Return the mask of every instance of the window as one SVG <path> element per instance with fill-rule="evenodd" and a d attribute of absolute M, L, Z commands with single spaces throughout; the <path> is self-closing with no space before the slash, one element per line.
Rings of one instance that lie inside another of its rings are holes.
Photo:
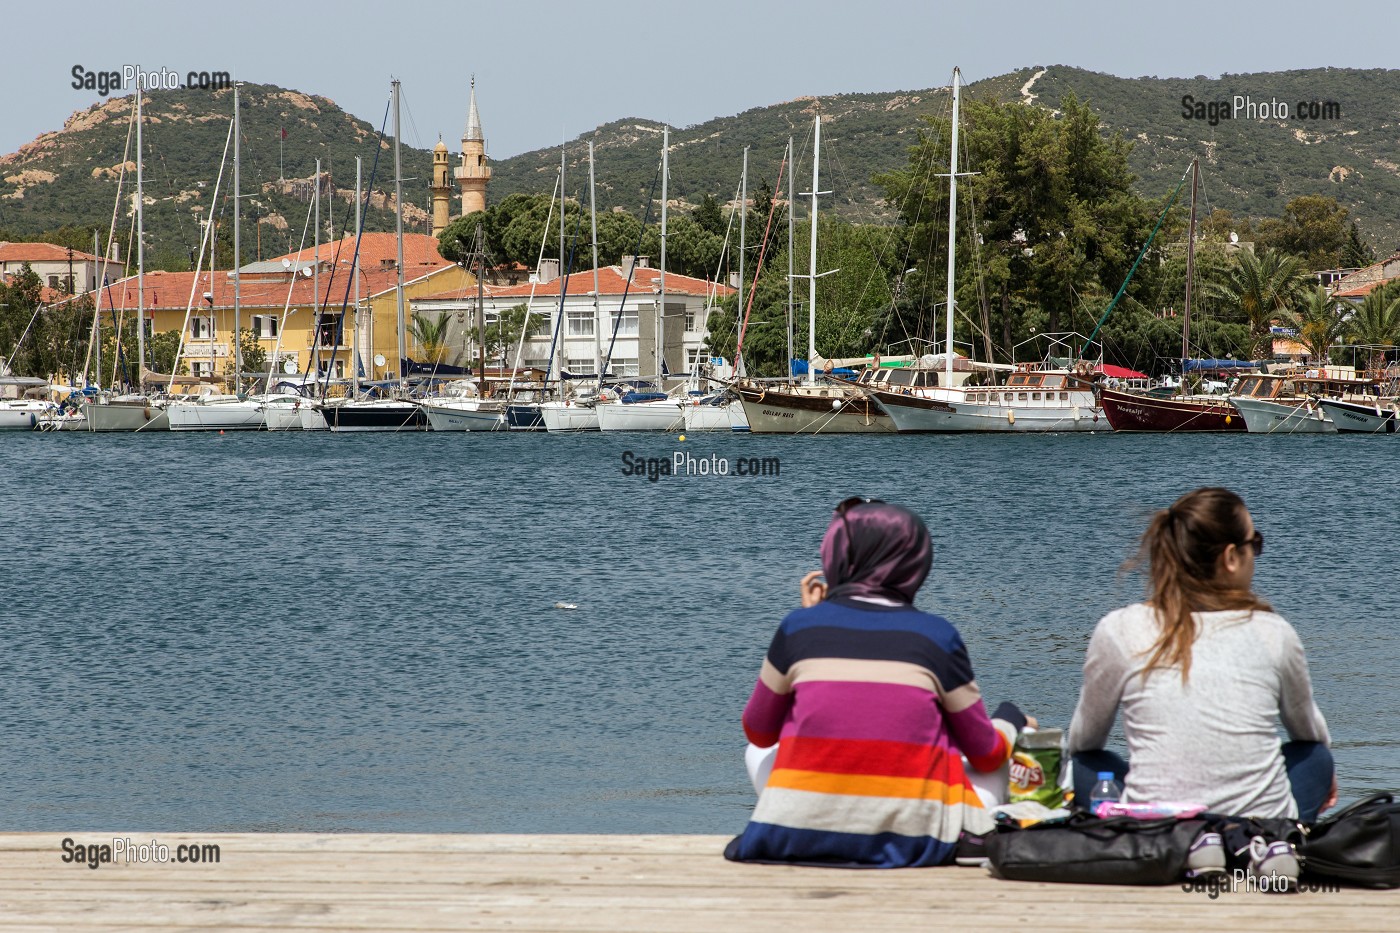
<path fill-rule="evenodd" d="M 595 335 L 595 320 L 591 309 L 585 310 L 571 310 L 567 312 L 566 325 L 566 335 L 572 337 L 590 337 Z"/>
<path fill-rule="evenodd" d="M 550 360 L 547 358 L 526 358 L 521 365 L 525 369 L 535 369 L 543 371 L 550 367 Z"/>
<path fill-rule="evenodd" d="M 551 336 L 551 324 L 550 317 L 547 313 L 532 312 L 530 319 L 531 323 L 528 331 L 527 336 L 531 337 L 544 336 L 546 337 Z"/>
<path fill-rule="evenodd" d="M 320 346 L 329 347 L 337 345 L 340 316 L 335 314 L 322 314 L 319 319 L 318 328 L 318 341 Z"/>
<path fill-rule="evenodd" d="M 207 360 L 194 360 L 190 362 L 192 375 L 196 377 L 207 377 L 213 375 L 213 363 Z"/>
<path fill-rule="evenodd" d="M 696 332 L 697 328 L 697 309 L 687 305 L 684 314 L 684 331 L 690 333 Z"/>
<path fill-rule="evenodd" d="M 1028 401 L 1027 397 L 1028 393 L 1024 392 L 1018 392 L 1018 401 Z"/>
<path fill-rule="evenodd" d="M 253 320 L 253 329 L 256 337 L 269 339 L 278 337 L 279 321 L 277 315 L 254 315 Z"/>
<path fill-rule="evenodd" d="M 48 287 L 55 289 L 59 289 L 60 278 L 58 274 L 48 275 Z"/>
<path fill-rule="evenodd" d="M 209 340 L 211 335 L 210 320 L 208 317 L 201 317 L 197 316 L 190 319 L 190 338 L 194 340 Z"/>
<path fill-rule="evenodd" d="M 638 334 L 638 311 L 634 309 L 621 311 L 620 323 L 617 328 L 617 334 L 621 336 L 629 335 L 634 336 Z"/>
<path fill-rule="evenodd" d="M 1067 401 L 1069 397 L 1069 392 L 1059 392 L 1059 399 L 1062 401 Z"/>
<path fill-rule="evenodd" d="M 591 358 L 567 358 L 565 367 L 572 375 L 596 375 L 596 368 L 595 361 Z"/>
<path fill-rule="evenodd" d="M 622 358 L 614 357 L 612 361 L 610 369 L 612 374 L 617 377 L 635 377 L 639 375 L 638 360 L 635 358 Z"/>
<path fill-rule="evenodd" d="M 1039 401 L 1041 400 L 1041 392 L 1032 392 L 1032 400 Z"/>

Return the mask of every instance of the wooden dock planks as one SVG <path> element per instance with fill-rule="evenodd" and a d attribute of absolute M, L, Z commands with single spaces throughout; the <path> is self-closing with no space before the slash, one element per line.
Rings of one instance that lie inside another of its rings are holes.
<path fill-rule="evenodd" d="M 980 869 L 954 868 L 864 871 L 731 864 L 719 856 L 726 836 L 304 834 L 180 834 L 123 832 L 71 834 L 79 843 L 109 843 L 114 835 L 141 841 L 217 843 L 220 863 L 104 865 L 95 870 L 61 861 L 60 833 L 0 833 L 0 930 L 456 930 L 665 931 L 994 929 L 1016 925 L 1042 932 L 1091 929 L 1377 930 L 1390 927 L 1400 914 L 1400 891 L 1349 890 L 1285 895 L 1226 893 L 1215 899 L 1174 886 L 1162 888 L 1048 885 L 999 881 Z"/>

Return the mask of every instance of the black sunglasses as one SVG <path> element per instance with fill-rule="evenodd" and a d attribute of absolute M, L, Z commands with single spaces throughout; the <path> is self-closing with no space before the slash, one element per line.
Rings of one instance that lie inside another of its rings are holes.
<path fill-rule="evenodd" d="M 855 564 L 851 530 L 845 514 L 856 506 L 866 504 L 881 504 L 884 500 L 861 496 L 854 496 L 843 500 L 835 506 L 834 513 L 841 519 L 845 532 L 845 545 L 847 561 L 847 574 L 853 573 Z"/>
<path fill-rule="evenodd" d="M 1251 547 L 1256 557 L 1260 556 L 1264 549 L 1264 537 L 1262 533 L 1256 529 L 1251 537 L 1241 544 Z"/>

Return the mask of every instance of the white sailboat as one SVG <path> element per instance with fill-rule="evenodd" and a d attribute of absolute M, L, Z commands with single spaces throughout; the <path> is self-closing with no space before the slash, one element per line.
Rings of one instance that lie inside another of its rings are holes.
<path fill-rule="evenodd" d="M 167 407 L 170 431 L 203 431 L 260 430 L 265 424 L 259 401 L 236 394 L 217 394 L 210 392 L 195 397 L 172 400 Z M 241 228 L 240 129 L 239 84 L 235 84 L 233 90 L 234 111 L 233 118 L 233 197 L 234 255 L 233 263 L 234 301 L 235 389 L 241 377 L 241 347 L 239 330 L 241 305 Z"/>
<path fill-rule="evenodd" d="M 138 341 L 137 392 L 119 395 L 102 395 L 83 403 L 83 412 L 88 430 L 99 432 L 118 432 L 156 430 L 168 430 L 169 422 L 163 404 L 143 393 L 146 374 L 144 286 L 144 203 L 142 135 L 142 101 L 144 90 L 139 84 L 135 92 L 136 122 L 136 196 L 135 200 L 138 277 L 137 337 Z"/>
<path fill-rule="evenodd" d="M 585 398 L 576 394 L 559 399 L 540 402 L 539 411 L 547 431 L 557 433 L 599 431 L 600 427 L 596 406 L 597 397 Z M 589 156 L 589 179 L 592 253 L 593 265 L 594 360 L 595 370 L 601 383 L 604 366 L 601 354 L 601 324 L 599 312 L 598 258 L 595 183 L 594 149 L 591 140 L 588 144 Z"/>
<path fill-rule="evenodd" d="M 955 266 L 960 88 L 960 69 L 954 68 L 952 79 L 952 109 L 944 344 L 941 378 L 932 385 L 871 390 L 870 394 L 900 432 L 1050 432 L 1108 430 L 1098 410 L 1090 376 L 1068 370 L 1035 370 L 1028 366 L 1009 378 L 1006 386 L 969 387 L 955 377 L 955 354 L 953 350 L 953 325 L 955 310 Z"/>
<path fill-rule="evenodd" d="M 615 401 L 601 402 L 595 406 L 600 430 L 605 432 L 620 431 L 674 431 L 683 427 L 682 399 L 674 397 L 653 398 L 651 393 L 626 393 Z M 664 379 L 665 324 L 668 202 L 669 150 L 669 126 L 663 128 L 663 149 L 662 153 L 659 294 L 656 306 L 655 349 L 655 365 L 658 380 Z"/>

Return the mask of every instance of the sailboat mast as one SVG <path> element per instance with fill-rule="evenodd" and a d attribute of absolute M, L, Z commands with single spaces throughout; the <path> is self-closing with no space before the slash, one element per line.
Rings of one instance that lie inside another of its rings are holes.
<path fill-rule="evenodd" d="M 594 154 L 593 141 L 588 142 L 589 161 L 589 183 L 593 276 L 593 292 L 595 371 L 598 377 L 599 389 L 602 383 L 601 323 L 599 309 L 600 298 L 599 285 L 596 203 Z"/>
<path fill-rule="evenodd" d="M 242 365 L 240 331 L 241 327 L 241 288 L 240 277 L 241 255 L 241 229 L 240 225 L 241 207 L 240 143 L 241 139 L 239 95 L 239 85 L 235 84 L 234 89 L 234 194 L 233 198 L 234 250 L 233 272 L 234 276 L 234 332 L 235 370 L 234 389 L 237 394 L 241 385 Z"/>
<path fill-rule="evenodd" d="M 145 353 L 144 286 L 144 218 L 142 116 L 142 100 L 144 93 L 142 82 L 138 82 L 136 94 L 136 147 L 137 151 L 136 168 L 136 205 L 138 272 L 138 291 L 137 338 L 138 342 L 137 393 L 141 392 L 144 385 Z M 117 340 L 121 339 L 118 333 Z M 237 164 L 235 160 L 235 173 Z"/>
<path fill-rule="evenodd" d="M 484 288 L 485 266 L 484 232 L 481 223 L 476 227 L 477 281 L 477 305 L 476 312 L 479 380 L 479 398 L 484 399 L 486 395 L 484 322 Z"/>
<path fill-rule="evenodd" d="M 945 367 L 944 387 L 951 387 L 953 372 L 953 339 L 955 271 L 956 215 L 956 194 L 958 171 L 958 138 L 960 91 L 960 70 L 955 67 L 952 77 L 952 118 L 949 193 L 948 252 L 947 261 L 945 341 L 944 345 Z"/>
<path fill-rule="evenodd" d="M 319 157 L 315 162 L 315 186 L 313 196 L 313 228 L 314 232 L 313 245 L 313 326 L 319 329 L 321 323 L 322 303 L 319 285 L 320 207 L 320 185 L 321 163 Z M 331 375 L 328 368 L 326 375 L 327 388 Z M 298 274 L 300 270 L 294 270 L 294 276 Z"/>
<path fill-rule="evenodd" d="M 808 385 L 816 385 L 815 365 L 816 351 L 815 331 L 816 327 L 816 277 L 819 176 L 820 152 L 820 115 L 814 121 L 814 145 L 810 216 L 809 289 L 809 310 Z"/>
<path fill-rule="evenodd" d="M 665 392 L 665 385 L 663 377 L 664 359 L 664 339 L 665 335 L 664 312 L 666 297 L 666 272 L 667 260 L 668 208 L 669 146 L 669 126 L 663 126 L 663 149 L 661 191 L 662 203 L 661 207 L 660 258 L 660 291 L 656 314 L 656 351 L 658 386 Z"/>
<path fill-rule="evenodd" d="M 560 196 L 559 262 L 558 272 L 562 297 L 567 287 L 566 274 L 566 216 L 567 202 L 564 185 L 566 166 L 566 141 L 561 133 Z M 552 341 L 554 348 L 554 359 L 552 367 L 558 380 L 558 394 L 561 399 L 564 395 L 562 375 L 565 357 L 562 345 L 563 341 L 556 338 Z M 567 332 L 563 323 L 557 318 L 566 314 L 562 300 L 554 309 L 555 319 L 552 323 L 551 332 L 556 335 Z"/>
<path fill-rule="evenodd" d="M 1192 161 L 1192 179 L 1187 251 L 1186 285 L 1185 292 L 1182 337 L 1182 369 L 1181 390 L 1183 395 L 1186 391 L 1186 363 L 1190 356 L 1189 350 L 1192 291 L 1194 272 L 1194 249 L 1197 208 L 1197 193 L 1199 174 L 1199 158 Z"/>
<path fill-rule="evenodd" d="M 741 177 L 741 188 L 739 204 L 740 220 L 740 228 L 738 258 L 738 267 L 739 279 L 737 295 L 736 320 L 742 330 L 744 322 L 745 253 L 747 252 L 746 224 L 747 210 L 747 171 L 749 147 L 745 146 L 743 150 Z M 736 359 L 736 365 L 740 362 Z"/>
<path fill-rule="evenodd" d="M 795 169 L 793 137 L 790 135 L 788 144 L 789 176 L 788 203 L 787 207 L 788 221 L 788 271 L 787 284 L 788 288 L 787 311 L 787 357 L 788 363 L 786 377 L 792 378 L 792 363 L 794 352 L 794 277 L 794 256 L 793 252 L 795 223 L 794 219 Z"/>
<path fill-rule="evenodd" d="M 352 315 L 353 327 L 352 339 L 354 343 L 353 350 L 354 358 L 352 376 L 352 397 L 358 397 L 359 387 L 359 376 L 361 364 L 360 325 L 359 319 L 360 303 L 360 282 L 357 247 L 353 255 L 352 261 L 353 265 L 352 274 L 354 281 L 354 302 Z M 356 156 L 356 208 L 355 227 L 358 237 L 362 228 L 361 211 L 362 159 Z"/>
<path fill-rule="evenodd" d="M 404 363 L 406 359 L 405 325 L 404 271 L 402 191 L 402 181 L 400 147 L 400 82 L 396 78 L 392 82 L 394 137 L 397 259 L 396 297 L 397 313 L 397 337 L 399 384 L 401 394 L 406 392 L 407 382 Z"/>

